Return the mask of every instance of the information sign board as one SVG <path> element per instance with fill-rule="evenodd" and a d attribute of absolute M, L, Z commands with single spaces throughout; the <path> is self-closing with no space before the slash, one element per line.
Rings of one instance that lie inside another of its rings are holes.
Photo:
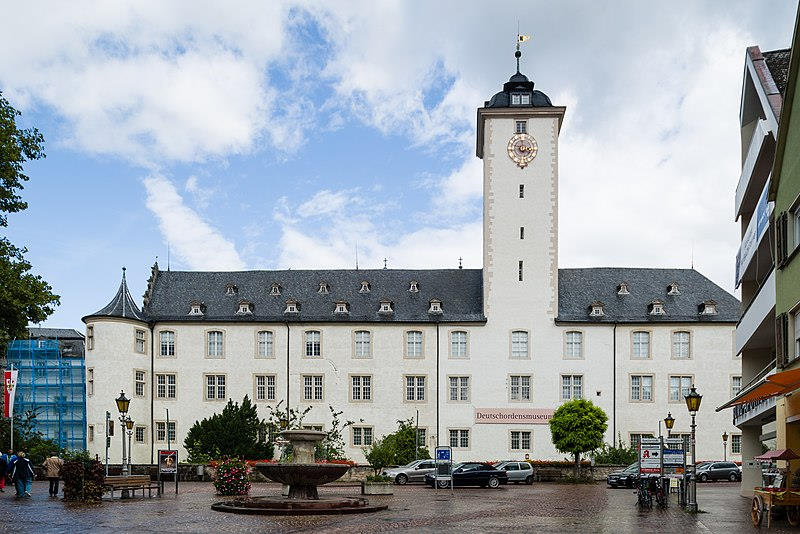
<path fill-rule="evenodd" d="M 660 440 L 655 438 L 641 438 L 639 455 L 640 465 L 640 474 L 661 474 L 661 447 Z"/>
<path fill-rule="evenodd" d="M 436 453 L 436 459 L 440 461 L 451 461 L 451 450 L 448 448 L 437 448 Z"/>

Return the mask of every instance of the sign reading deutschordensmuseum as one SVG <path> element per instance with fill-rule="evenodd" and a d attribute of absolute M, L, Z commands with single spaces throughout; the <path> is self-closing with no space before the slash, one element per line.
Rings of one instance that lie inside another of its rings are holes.
<path fill-rule="evenodd" d="M 511 408 L 475 408 L 475 424 L 548 424 L 554 413 L 553 409 L 512 408 Z"/>

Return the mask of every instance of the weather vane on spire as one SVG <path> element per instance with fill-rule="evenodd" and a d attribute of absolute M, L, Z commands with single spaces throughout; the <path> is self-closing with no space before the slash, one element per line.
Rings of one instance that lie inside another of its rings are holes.
<path fill-rule="evenodd" d="M 520 73 L 520 56 L 521 58 L 520 44 L 527 41 L 531 39 L 531 35 L 523 35 L 519 33 L 519 26 L 517 35 L 515 56 L 517 64 L 517 73 Z"/>

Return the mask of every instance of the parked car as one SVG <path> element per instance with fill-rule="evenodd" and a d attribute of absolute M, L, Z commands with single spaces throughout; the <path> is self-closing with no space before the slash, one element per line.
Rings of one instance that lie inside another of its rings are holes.
<path fill-rule="evenodd" d="M 742 476 L 740 468 L 734 462 L 714 462 L 702 465 L 697 468 L 697 480 L 701 482 L 706 482 L 710 480 L 728 480 L 732 482 L 737 481 L 741 481 Z"/>
<path fill-rule="evenodd" d="M 529 462 L 505 461 L 494 465 L 497 469 L 505 471 L 508 476 L 508 482 L 513 482 L 516 484 L 523 482 L 529 485 L 533 483 L 533 468 Z"/>
<path fill-rule="evenodd" d="M 508 475 L 505 471 L 497 469 L 492 465 L 487 463 L 469 462 L 464 462 L 454 467 L 452 474 L 453 486 L 479 486 L 483 487 L 498 488 L 500 484 L 506 484 L 508 481 Z M 435 473 L 430 473 L 425 476 L 425 483 L 433 488 L 436 483 Z M 439 480 L 438 482 L 440 489 L 450 486 L 450 480 Z"/>
<path fill-rule="evenodd" d="M 639 467 L 638 463 L 635 462 L 624 469 L 615 471 L 609 474 L 607 478 L 607 485 L 613 488 L 622 487 L 633 488 L 638 475 Z"/>
<path fill-rule="evenodd" d="M 435 471 L 435 461 L 430 459 L 416 460 L 406 465 L 394 468 L 384 469 L 384 474 L 394 479 L 395 484 L 405 485 L 410 482 L 424 482 L 425 475 Z"/>

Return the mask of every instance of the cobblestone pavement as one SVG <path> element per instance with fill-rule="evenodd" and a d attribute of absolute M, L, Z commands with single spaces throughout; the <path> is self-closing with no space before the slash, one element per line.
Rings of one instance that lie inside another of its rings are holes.
<path fill-rule="evenodd" d="M 389 510 L 372 514 L 337 516 L 293 517 L 246 516 L 212 511 L 209 504 L 224 499 L 214 495 L 213 487 L 207 483 L 184 483 L 178 496 L 168 490 L 164 497 L 108 501 L 96 506 L 67 505 L 59 499 L 47 498 L 47 482 L 35 482 L 32 499 L 16 500 L 8 487 L 0 497 L 0 532 L 68 533 L 79 532 L 227 532 L 341 532 L 345 533 L 397 531 L 430 532 L 505 532 L 517 528 L 538 532 L 614 532 L 723 532 L 727 534 L 758 531 L 749 522 L 749 500 L 738 496 L 738 484 L 720 483 L 703 484 L 698 487 L 698 500 L 704 513 L 693 515 L 685 513 L 673 502 L 668 510 L 637 511 L 632 490 L 610 489 L 603 484 L 589 485 L 540 484 L 502 487 L 498 490 L 459 488 L 454 493 L 417 486 L 394 487 L 395 495 L 369 497 L 372 502 L 389 504 Z M 319 490 L 322 495 L 358 495 L 358 487 L 324 487 Z M 252 495 L 279 495 L 280 487 L 274 484 L 254 484 Z M 775 519 L 770 533 L 789 532 L 785 519 Z"/>

